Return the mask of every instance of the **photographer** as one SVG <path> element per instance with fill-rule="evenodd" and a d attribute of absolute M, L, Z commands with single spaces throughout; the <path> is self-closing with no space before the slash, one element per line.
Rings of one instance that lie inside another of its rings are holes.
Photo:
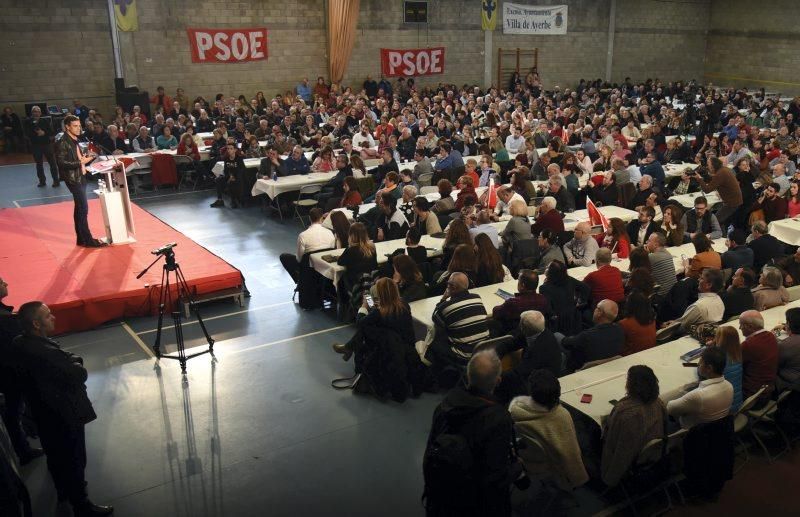
<path fill-rule="evenodd" d="M 722 206 L 717 211 L 716 216 L 722 227 L 726 227 L 729 221 L 743 202 L 741 189 L 737 180 L 731 170 L 723 165 L 720 159 L 712 157 L 707 159 L 707 164 L 711 179 L 707 183 L 704 178 L 695 172 L 695 177 L 703 192 L 708 193 L 712 192 L 716 190 L 722 202 Z"/>

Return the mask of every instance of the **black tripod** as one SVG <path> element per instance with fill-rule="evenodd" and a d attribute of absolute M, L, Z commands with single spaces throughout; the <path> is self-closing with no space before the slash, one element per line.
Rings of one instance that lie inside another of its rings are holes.
<path fill-rule="evenodd" d="M 177 245 L 173 242 L 153 251 L 158 257 L 140 273 L 137 278 L 142 276 L 164 256 L 165 262 L 163 266 L 159 303 L 159 317 L 156 338 L 153 348 L 157 358 L 173 359 L 179 361 L 182 372 L 186 374 L 186 364 L 189 359 L 208 353 L 213 356 L 213 347 L 215 340 L 209 335 L 195 302 L 192 296 L 180 267 L 176 262 L 173 247 Z M 186 353 L 182 325 L 182 314 L 180 305 L 173 305 L 177 302 L 187 302 L 190 310 L 195 315 L 208 343 L 208 349 L 188 355 Z M 177 355 L 167 355 L 161 353 L 161 340 L 164 316 L 167 310 L 171 311 L 175 331 L 177 350 Z M 177 291 L 177 298 L 173 300 L 170 282 L 170 273 L 174 274 Z"/>

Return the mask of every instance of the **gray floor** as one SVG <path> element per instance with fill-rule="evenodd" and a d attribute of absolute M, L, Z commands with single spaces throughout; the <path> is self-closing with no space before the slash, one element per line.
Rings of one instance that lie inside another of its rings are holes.
<path fill-rule="evenodd" d="M 141 318 L 109 324 L 96 330 L 60 337 L 62 346 L 84 357 L 89 372 L 88 391 L 99 418 L 87 427 L 88 466 L 86 472 L 91 497 L 99 503 L 114 504 L 118 516 L 381 515 L 422 516 L 420 497 L 422 489 L 421 461 L 432 412 L 441 396 L 429 394 L 401 405 L 332 390 L 330 379 L 352 375 L 352 366 L 330 350 L 330 343 L 349 339 L 353 328 L 339 324 L 331 311 L 304 312 L 291 301 L 293 285 L 278 263 L 278 253 L 292 250 L 301 225 L 264 216 L 258 208 L 214 210 L 207 206 L 213 199 L 212 191 L 177 193 L 166 191 L 142 194 L 135 202 L 243 271 L 252 295 L 243 308 L 226 302 L 205 306 L 202 313 L 215 340 L 216 362 L 206 355 L 190 360 L 186 385 L 182 381 L 178 363 L 162 361 L 159 367 L 147 347 L 154 341 L 155 318 Z M 25 206 L 71 200 L 65 187 L 37 189 L 32 165 L 0 167 L 0 207 Z M 43 459 L 24 468 L 37 516 L 54 515 L 57 500 Z M 204 343 L 198 324 L 186 326 L 187 343 L 194 347 Z M 568 512 L 578 515 L 592 513 L 600 508 L 591 500 Z M 71 231 L 71 222 L 65 222 L 65 231 Z M 63 507 L 57 514 L 70 514 Z"/>

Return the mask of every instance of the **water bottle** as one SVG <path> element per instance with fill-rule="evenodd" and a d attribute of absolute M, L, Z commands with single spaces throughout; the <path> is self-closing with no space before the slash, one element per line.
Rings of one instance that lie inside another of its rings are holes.
<path fill-rule="evenodd" d="M 98 186 L 100 191 L 102 192 L 106 192 L 106 185 L 104 181 L 105 180 L 100 179 L 98 182 Z"/>
<path fill-rule="evenodd" d="M 272 174 L 271 178 L 273 181 L 277 181 L 278 176 L 276 171 L 273 171 Z"/>

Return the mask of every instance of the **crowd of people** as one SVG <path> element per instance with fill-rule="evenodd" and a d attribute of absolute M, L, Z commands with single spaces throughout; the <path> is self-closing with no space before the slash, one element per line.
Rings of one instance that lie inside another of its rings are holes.
<path fill-rule="evenodd" d="M 464 514 L 508 515 L 508 487 L 520 476 L 519 463 L 537 473 L 537 460 L 515 452 L 514 430 L 545 448 L 549 471 L 555 471 L 561 487 L 577 487 L 592 477 L 614 487 L 627 475 L 639 449 L 651 439 L 662 437 L 667 424 L 688 429 L 733 415 L 744 399 L 758 394 L 757 408 L 800 379 L 800 308 L 786 311 L 787 338 L 778 342 L 758 312 L 789 302 L 788 288 L 800 282 L 800 253 L 769 234 L 768 223 L 800 213 L 800 99 L 785 104 L 756 91 L 714 88 L 691 83 L 581 81 L 575 88 L 545 90 L 535 70 L 501 88 L 445 85 L 417 88 L 412 80 L 367 80 L 357 89 L 304 80 L 295 90 L 268 100 L 264 95 L 189 99 L 180 88 L 172 98 L 159 87 L 151 118 L 135 106 L 130 114 L 120 108 L 106 121 L 92 109 L 78 108 L 89 140 L 114 153 L 174 148 L 200 162 L 198 148 L 209 143 L 211 162 L 223 161 L 224 173 L 215 181 L 219 208 L 229 193 L 233 207 L 246 203 L 254 179 L 320 171 L 336 173 L 323 189 L 293 252 L 281 255 L 281 262 L 296 282 L 327 282 L 308 265 L 311 252 L 344 249 L 335 261 L 346 270 L 333 290 L 358 329 L 352 339 L 333 347 L 346 360 L 355 359 L 354 387 L 400 401 L 426 390 L 453 389 L 436 411 L 426 454 L 426 494 L 430 514 L 446 514 L 454 503 L 436 459 L 444 434 L 464 437 L 474 454 L 469 508 Z M 646 364 L 630 368 L 626 390 L 604 424 L 602 451 L 595 464 L 587 460 L 575 434 L 574 417 L 560 403 L 559 377 L 607 360 L 653 348 L 660 327 L 691 334 L 707 345 L 699 359 L 697 387 L 665 405 L 659 398 L 658 379 Z M 564 214 L 584 207 L 589 199 L 598 206 L 618 206 L 637 211 L 630 223 L 613 217 L 599 233 L 586 221 L 565 232 Z M 410 302 L 437 296 L 430 331 L 422 340 L 413 334 Z M 518 290 L 489 311 L 473 289 L 513 280 Z M 422 235 L 444 236 L 441 255 L 432 259 L 420 242 Z M 691 243 L 696 253 L 677 266 L 668 248 Z M 397 241 L 396 250 L 385 263 L 377 257 L 375 242 Z M 737 316 L 745 341 L 718 325 Z M 687 210 L 671 197 L 695 193 L 693 208 Z M 439 193 L 433 202 L 419 191 L 428 180 Z M 244 157 L 262 159 L 258 169 L 245 169 Z M 371 177 L 374 187 L 362 193 L 357 180 Z M 580 279 L 570 276 L 573 268 L 595 268 Z M 481 349 L 486 340 L 506 337 L 499 346 Z M 727 251 L 718 253 L 713 240 L 724 237 Z M 681 164 L 678 176 L 665 173 L 669 164 Z M 517 362 L 502 372 L 500 358 Z M 616 266 L 618 258 L 629 260 L 625 272 Z M 352 221 L 337 208 L 352 208 Z M 363 166 L 370 159 L 379 159 L 377 168 Z M 362 211 L 362 203 L 375 201 L 374 208 Z M 197 136 L 212 131 L 210 143 Z"/>

